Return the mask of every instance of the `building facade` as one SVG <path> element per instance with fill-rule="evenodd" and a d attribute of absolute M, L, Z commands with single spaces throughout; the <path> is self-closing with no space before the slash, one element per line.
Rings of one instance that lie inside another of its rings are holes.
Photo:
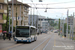
<path fill-rule="evenodd" d="M 7 7 L 4 5 L 7 4 L 6 0 L 0 0 L 0 35 L 2 32 L 2 24 L 6 23 L 6 20 L 3 19 L 3 15 L 7 15 Z"/>
<path fill-rule="evenodd" d="M 29 15 L 28 20 L 29 20 L 28 24 L 31 25 L 36 26 L 37 28 L 38 20 L 38 15 Z"/>
<path fill-rule="evenodd" d="M 72 27 L 73 25 L 73 30 L 75 33 L 75 24 L 74 20 L 75 22 L 75 17 L 71 16 L 69 16 L 68 19 L 68 24 L 70 27 L 72 31 Z M 65 20 L 65 23 L 67 23 L 67 17 Z"/>
<path fill-rule="evenodd" d="M 13 26 L 16 26 L 16 16 L 17 18 L 17 21 L 18 25 L 28 25 L 28 16 L 29 8 L 30 6 L 24 3 L 20 2 L 16 0 L 14 0 L 14 1 L 13 5 L 14 3 L 13 8 L 14 6 L 13 11 L 14 13 L 13 14 L 14 18 L 13 16 L 14 20 L 13 21 Z M 10 2 L 9 0 L 7 4 L 7 0 L 0 0 L 0 33 L 2 33 L 2 24 L 6 23 L 6 20 L 2 18 L 4 17 L 2 16 L 6 16 L 7 18 L 7 5 L 8 3 L 8 7 L 9 15 L 10 19 L 12 20 L 12 0 Z M 17 16 L 16 15 L 16 6 L 17 8 Z M 17 6 L 16 5 L 17 2 Z M 12 25 L 12 24 L 11 23 L 11 25 Z"/>
<path fill-rule="evenodd" d="M 45 16 L 33 15 L 29 15 L 29 25 L 32 25 L 37 27 L 37 29 L 41 30 L 39 31 L 44 31 L 49 29 L 49 22 L 47 21 L 52 20 L 54 20 L 50 18 L 46 18 Z"/>
<path fill-rule="evenodd" d="M 20 2 L 16 0 L 14 0 L 14 11 L 13 9 L 14 15 L 14 26 L 16 26 L 16 6 L 17 8 L 17 17 L 18 25 L 28 25 L 28 16 L 29 8 L 30 6 L 24 3 Z M 10 1 L 9 4 L 9 14 L 12 19 L 12 1 Z M 16 5 L 17 2 L 17 7 Z"/>

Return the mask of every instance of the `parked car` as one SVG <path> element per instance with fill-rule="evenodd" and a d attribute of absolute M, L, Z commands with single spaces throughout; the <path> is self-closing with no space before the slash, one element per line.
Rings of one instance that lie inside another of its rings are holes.
<path fill-rule="evenodd" d="M 50 31 L 53 32 L 53 30 Z"/>
<path fill-rule="evenodd" d="M 53 32 L 56 33 L 58 33 L 58 31 Z"/>

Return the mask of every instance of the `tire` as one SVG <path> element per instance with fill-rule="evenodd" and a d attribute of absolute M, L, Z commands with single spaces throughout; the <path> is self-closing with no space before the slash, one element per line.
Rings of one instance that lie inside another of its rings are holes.
<path fill-rule="evenodd" d="M 37 37 L 34 37 L 34 41 L 38 40 L 37 39 Z"/>
<path fill-rule="evenodd" d="M 30 44 L 32 42 L 32 38 L 31 37 Z"/>

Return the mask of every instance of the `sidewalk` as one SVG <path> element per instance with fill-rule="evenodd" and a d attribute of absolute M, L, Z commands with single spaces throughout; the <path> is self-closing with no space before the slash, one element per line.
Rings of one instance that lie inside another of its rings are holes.
<path fill-rule="evenodd" d="M 75 43 L 75 40 L 70 39 L 69 35 L 68 37 L 60 36 L 60 38 L 62 38 L 66 40 L 71 41 Z"/>
<path fill-rule="evenodd" d="M 0 39 L 0 50 L 3 48 L 5 48 L 15 44 L 13 39 L 9 40 L 9 39 L 2 40 L 4 39 Z"/>

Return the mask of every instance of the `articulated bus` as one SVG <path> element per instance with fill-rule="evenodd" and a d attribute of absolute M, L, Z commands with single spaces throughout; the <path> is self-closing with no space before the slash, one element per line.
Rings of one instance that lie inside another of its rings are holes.
<path fill-rule="evenodd" d="M 15 36 L 14 39 L 16 43 L 21 42 L 30 42 L 38 40 L 37 39 L 37 31 L 36 27 L 32 26 L 16 26 Z"/>

